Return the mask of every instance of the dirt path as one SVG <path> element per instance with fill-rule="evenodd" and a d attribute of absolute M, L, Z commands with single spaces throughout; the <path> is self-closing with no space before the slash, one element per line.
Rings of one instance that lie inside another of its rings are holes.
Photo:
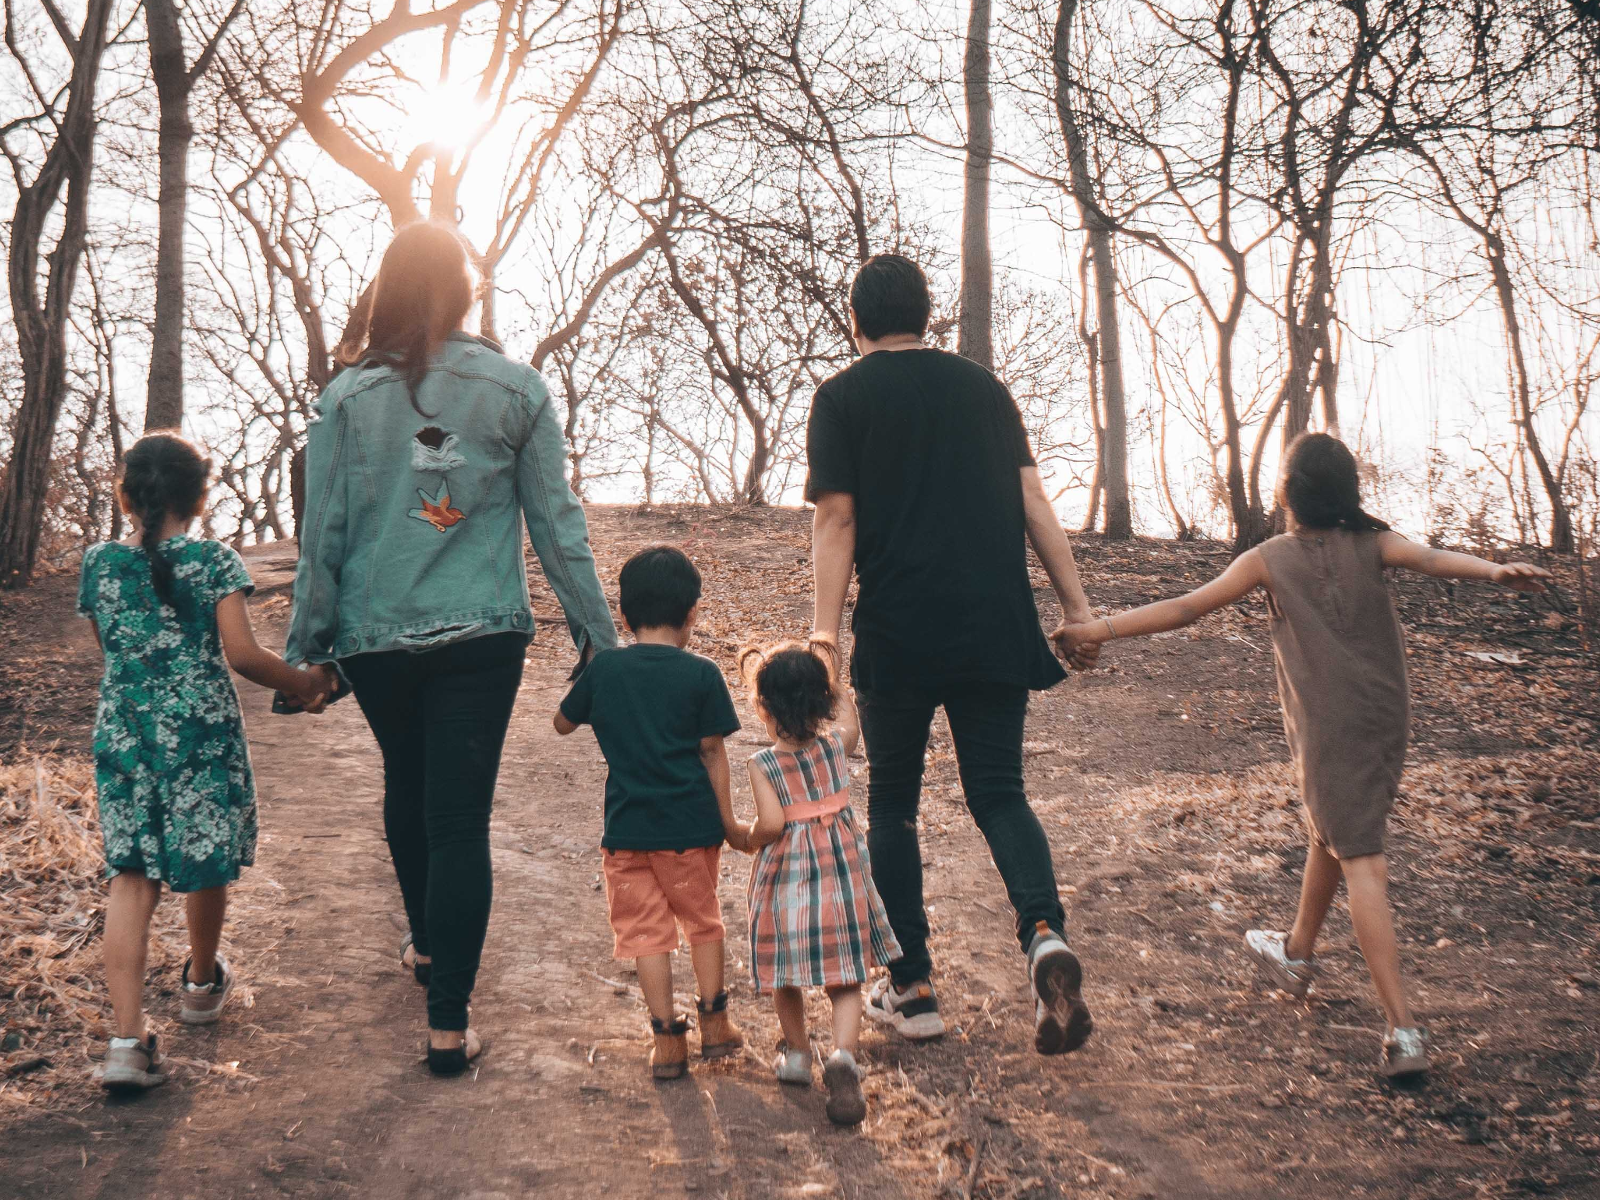
<path fill-rule="evenodd" d="M 7 1116 L 0 1197 L 469 1196 L 1182 1197 L 1600 1195 L 1600 1122 L 1594 949 L 1600 922 L 1594 761 L 1569 748 L 1573 726 L 1530 739 L 1423 704 L 1420 794 L 1469 792 L 1484 803 L 1441 834 L 1424 814 L 1397 823 L 1396 891 L 1407 965 L 1441 1053 L 1433 1081 L 1418 1092 L 1383 1088 L 1371 1073 L 1381 1025 L 1342 915 L 1331 923 L 1321 999 L 1296 1007 L 1257 992 L 1237 946 L 1243 927 L 1291 912 L 1300 858 L 1271 685 L 1261 629 L 1241 616 L 1187 637 L 1116 647 L 1115 669 L 1040 697 L 1029 724 L 1028 781 L 1052 840 L 1100 1031 L 1084 1053 L 1050 1062 L 1031 1054 L 1026 993 L 999 878 L 962 808 L 947 736 L 935 739 L 922 829 L 940 987 L 952 1035 L 921 1048 L 866 1034 L 873 1115 L 859 1132 L 830 1129 L 818 1094 L 778 1089 L 766 1064 L 777 1026 L 744 981 L 743 858 L 728 852 L 723 890 L 737 1014 L 753 1045 L 748 1057 L 660 1087 L 645 1079 L 642 1004 L 610 983 L 631 979 L 612 961 L 595 850 L 604 767 L 590 738 L 557 739 L 547 724 L 567 665 L 554 630 L 533 650 L 505 752 L 493 834 L 496 898 L 474 1017 L 492 1044 L 479 1070 L 460 1081 L 434 1081 L 421 1063 L 423 995 L 396 966 L 398 898 L 379 828 L 379 758 L 353 703 L 320 718 L 272 719 L 261 691 L 245 691 L 265 832 L 228 936 L 249 1000 L 213 1031 L 171 1031 L 179 1078 L 142 1100 Z M 804 531 L 799 516 L 636 515 L 604 509 L 594 529 L 607 582 L 635 546 L 670 537 L 710 560 L 704 651 L 724 658 L 742 630 L 802 626 Z M 1205 573 L 1211 560 L 1196 552 L 1152 584 L 1136 562 L 1102 563 L 1096 602 L 1123 603 Z M 252 552 L 259 620 L 278 637 L 290 561 L 273 549 Z M 58 654 L 64 694 L 77 695 L 83 647 Z M 741 734 L 736 758 L 759 745 Z"/>

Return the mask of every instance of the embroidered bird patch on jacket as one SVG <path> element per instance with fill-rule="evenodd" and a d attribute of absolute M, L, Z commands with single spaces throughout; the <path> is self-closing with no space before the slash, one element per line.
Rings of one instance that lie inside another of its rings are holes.
<path fill-rule="evenodd" d="M 442 532 L 466 518 L 466 513 L 452 506 L 447 481 L 442 480 L 437 490 L 433 495 L 422 489 L 417 490 L 422 503 L 422 508 L 409 510 L 409 516 L 432 524 L 434 528 Z"/>

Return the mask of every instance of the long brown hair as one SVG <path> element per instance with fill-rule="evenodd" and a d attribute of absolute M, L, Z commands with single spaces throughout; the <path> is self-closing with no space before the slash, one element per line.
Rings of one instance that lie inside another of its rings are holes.
<path fill-rule="evenodd" d="M 475 299 L 478 287 L 474 254 L 457 229 L 441 221 L 422 221 L 400 228 L 385 252 L 376 278 L 358 303 L 358 312 L 335 356 L 341 366 L 379 364 L 397 367 L 405 376 L 412 405 L 421 416 L 434 417 L 421 409 L 416 397 L 432 355 L 451 332 L 459 328 Z"/>
<path fill-rule="evenodd" d="M 1278 500 L 1293 516 L 1299 526 L 1310 529 L 1342 528 L 1355 532 L 1385 531 L 1390 528 L 1385 522 L 1365 512 L 1361 506 L 1359 474 L 1355 458 L 1343 442 L 1329 434 L 1308 432 L 1300 434 L 1290 445 L 1283 464 Z"/>

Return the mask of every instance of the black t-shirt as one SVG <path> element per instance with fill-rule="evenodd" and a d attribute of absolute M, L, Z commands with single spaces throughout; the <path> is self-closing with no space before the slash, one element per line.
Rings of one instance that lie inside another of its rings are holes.
<path fill-rule="evenodd" d="M 854 616 L 853 682 L 861 691 L 881 693 L 965 683 L 1008 683 L 1042 691 L 1065 677 L 1042 631 L 1028 573 L 1021 469 L 1034 464 L 1020 414 L 1007 388 L 987 370 L 965 358 L 936 349 L 873 352 L 825 382 L 817 390 L 809 419 L 807 500 L 832 492 L 850 493 L 855 499 L 857 600 Z"/>
<path fill-rule="evenodd" d="M 741 727 L 721 671 L 708 659 L 665 644 L 637 644 L 626 648 L 602 651 L 586 667 L 560 705 L 560 711 L 571 723 L 592 725 L 609 768 L 605 795 L 603 848 L 638 850 L 677 850 L 719 845 L 725 837 L 719 806 L 698 747 L 704 737 L 729 735 Z"/>

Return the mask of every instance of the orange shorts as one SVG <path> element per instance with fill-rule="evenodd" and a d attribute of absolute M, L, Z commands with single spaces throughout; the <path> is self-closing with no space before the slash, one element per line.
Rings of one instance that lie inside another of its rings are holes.
<path fill-rule="evenodd" d="M 725 934 L 717 891 L 721 845 L 694 849 L 647 851 L 611 849 L 602 850 L 610 922 L 615 938 L 615 958 L 628 959 L 671 952 L 679 947 L 678 928 L 679 923 L 690 946 L 721 940 Z"/>

